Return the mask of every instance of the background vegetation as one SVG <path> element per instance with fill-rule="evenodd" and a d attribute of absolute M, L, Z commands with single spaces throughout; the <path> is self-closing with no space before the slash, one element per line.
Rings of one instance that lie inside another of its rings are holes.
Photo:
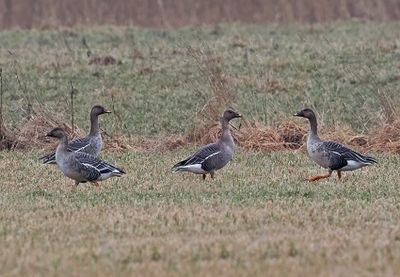
<path fill-rule="evenodd" d="M 267 126 L 275 126 L 303 107 L 312 107 L 317 110 L 321 124 L 349 126 L 358 132 L 364 132 L 369 128 L 381 125 L 399 104 L 397 93 L 399 86 L 399 23 L 376 24 L 361 22 L 350 22 L 325 25 L 299 26 L 292 25 L 286 26 L 219 25 L 212 27 L 194 28 L 188 27 L 175 30 L 148 29 L 129 27 L 120 28 L 112 27 L 47 30 L 43 31 L 4 31 L 0 33 L 1 65 L 3 69 L 4 103 L 4 120 L 11 129 L 20 125 L 28 113 L 34 111 L 46 114 L 56 114 L 66 120 L 70 120 L 70 100 L 71 82 L 78 91 L 74 110 L 77 124 L 86 130 L 88 123 L 88 113 L 93 103 L 102 103 L 115 111 L 117 115 L 103 117 L 104 127 L 111 133 L 121 133 L 150 136 L 185 133 L 195 126 L 197 113 L 203 109 L 220 90 L 230 98 L 226 102 L 233 105 L 249 119 L 255 119 Z M 222 86 L 216 88 L 212 81 L 216 74 Z M 210 66 L 218 69 L 217 74 Z M 86 56 L 89 49 L 92 56 Z M 103 62 L 107 57 L 113 60 Z"/>
<path fill-rule="evenodd" d="M 22 27 L 27 28 L 40 28 L 81 25 L 102 25 L 106 24 L 121 25 L 133 24 L 141 26 L 164 27 L 172 27 L 238 21 L 246 23 L 285 22 L 304 22 L 309 23 L 342 20 L 348 20 L 352 18 L 359 18 L 378 21 L 391 21 L 400 19 L 400 3 L 395 0 L 342 0 L 338 1 L 322 0 L 317 1 L 313 0 L 223 0 L 219 1 L 207 0 L 198 1 L 192 0 L 104 0 L 100 1 L 92 0 L 84 0 L 80 1 L 74 0 L 65 1 L 31 0 L 28 6 L 24 0 L 0 0 L 0 28 Z"/>

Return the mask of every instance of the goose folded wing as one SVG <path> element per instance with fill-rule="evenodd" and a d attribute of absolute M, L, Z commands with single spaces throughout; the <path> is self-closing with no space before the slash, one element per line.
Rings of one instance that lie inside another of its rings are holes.
<path fill-rule="evenodd" d="M 210 144 L 204 146 L 199 149 L 193 154 L 185 160 L 181 162 L 183 166 L 186 165 L 201 164 L 206 160 L 219 153 L 220 149 L 218 145 L 216 144 Z"/>
<path fill-rule="evenodd" d="M 79 138 L 71 141 L 68 145 L 67 149 L 72 152 L 77 152 L 84 151 L 89 145 L 90 147 L 90 138 L 86 137 L 84 138 Z M 55 163 L 55 152 L 52 152 L 52 153 L 45 155 L 39 158 L 39 160 L 42 160 L 44 164 L 45 163 Z"/>
<path fill-rule="evenodd" d="M 362 154 L 352 150 L 349 148 L 341 144 L 331 141 L 326 141 L 324 145 L 328 151 L 329 151 L 333 154 L 332 155 L 336 156 L 341 159 L 347 161 L 352 160 L 357 162 L 369 164 L 370 163 L 375 163 L 376 161 L 375 159 L 367 155 Z"/>
<path fill-rule="evenodd" d="M 204 160 L 202 163 L 201 167 L 206 171 L 211 171 L 221 167 L 221 163 L 223 163 L 223 159 L 221 151 L 218 151 L 211 154 L 206 158 Z"/>
<path fill-rule="evenodd" d="M 79 152 L 83 151 L 88 147 L 90 146 L 90 138 L 88 137 L 84 137 L 86 138 L 78 138 L 71 141 L 68 145 L 68 150 L 72 152 Z"/>
<path fill-rule="evenodd" d="M 86 179 L 86 181 L 92 182 L 95 181 L 100 178 L 101 174 L 101 173 L 93 163 L 90 159 L 86 159 L 86 157 L 77 157 L 77 158 L 79 162 L 77 166 L 79 171 L 79 174 Z"/>
<path fill-rule="evenodd" d="M 40 160 L 44 163 L 55 163 L 55 152 L 52 152 L 52 153 L 45 155 L 39 158 L 39 160 Z"/>
<path fill-rule="evenodd" d="M 119 174 L 123 174 L 126 173 L 122 170 L 108 163 L 88 154 L 81 152 L 75 154 L 79 162 L 84 165 L 90 167 L 95 168 L 100 174 L 115 173 Z"/>

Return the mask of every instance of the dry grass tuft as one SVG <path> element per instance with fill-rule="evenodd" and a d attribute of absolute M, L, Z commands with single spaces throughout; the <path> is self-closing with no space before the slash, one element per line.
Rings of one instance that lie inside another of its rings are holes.
<path fill-rule="evenodd" d="M 221 129 L 219 122 L 207 121 L 200 125 L 202 126 L 197 128 L 191 132 L 189 132 L 185 138 L 185 139 L 188 143 L 192 143 L 202 145 L 210 143 L 215 141 L 219 137 Z"/>
<path fill-rule="evenodd" d="M 251 150 L 274 151 L 289 149 L 298 149 L 304 144 L 304 136 L 308 130 L 298 125 L 293 121 L 286 121 L 279 125 L 278 128 L 265 127 L 261 122 L 253 121 L 252 122 L 244 121 L 244 127 L 241 123 L 238 128 L 233 126 L 233 137 L 240 147 Z M 185 140 L 189 143 L 193 143 L 201 145 L 213 142 L 219 137 L 221 129 L 220 124 L 216 122 L 206 122 L 199 128 L 188 134 Z"/>
<path fill-rule="evenodd" d="M 303 141 L 303 137 L 305 133 L 302 128 L 297 125 L 292 121 L 288 121 L 283 123 L 277 128 L 272 128 L 264 126 L 262 123 L 258 122 L 246 123 L 245 127 L 240 129 L 235 136 L 237 140 L 239 145 L 244 148 L 253 150 L 272 151 L 282 150 L 287 149 L 297 149 L 301 147 Z"/>
<path fill-rule="evenodd" d="M 16 131 L 14 145 L 14 149 L 24 150 L 37 149 L 53 149 L 57 143 L 55 140 L 51 140 L 45 137 L 48 132 L 54 128 L 59 127 L 63 128 L 71 137 L 82 136 L 83 132 L 79 128 L 75 127 L 74 129 L 74 133 L 72 133 L 72 126 L 56 116 L 52 115 L 52 117 L 41 114 L 37 114 L 35 115 L 31 115 L 29 119 L 28 117 L 20 129 Z"/>
<path fill-rule="evenodd" d="M 276 127 L 268 127 L 257 121 L 243 121 L 239 123 L 239 127 L 235 127 L 237 123 L 231 127 L 234 138 L 240 147 L 250 150 L 258 150 L 267 152 L 294 149 L 304 149 L 306 137 L 308 130 L 307 124 L 300 123 L 293 120 L 288 120 L 281 123 Z M 218 139 L 221 129 L 219 122 L 206 118 L 198 127 L 185 135 L 166 135 L 155 138 L 148 138 L 141 136 L 132 137 L 124 136 L 114 136 L 104 133 L 105 149 L 121 152 L 128 150 L 150 153 L 159 152 L 163 153 L 174 150 L 188 144 L 203 145 L 214 142 Z M 57 127 L 63 127 L 71 137 L 83 136 L 84 132 L 76 127 L 73 135 L 71 125 L 55 116 L 36 115 L 27 119 L 19 130 L 12 132 L 3 129 L 0 141 L 0 150 L 23 150 L 40 149 L 45 150 L 54 149 L 57 143 L 56 141 L 47 139 L 44 135 L 50 130 Z M 357 134 L 352 130 L 343 126 L 327 127 L 321 128 L 320 133 L 322 138 L 339 142 L 349 146 L 358 151 L 367 151 L 371 150 L 379 152 L 400 153 L 400 120 L 396 120 L 391 123 L 386 123 L 381 127 L 373 129 L 366 135 Z"/>
<path fill-rule="evenodd" d="M 110 135 L 106 132 L 103 132 L 102 135 L 104 142 L 103 149 L 106 150 L 111 149 L 115 151 L 121 152 L 127 150 L 134 150 L 136 149 L 132 144 L 129 138 L 125 137 L 118 136 L 118 137 Z"/>
<path fill-rule="evenodd" d="M 295 121 L 291 120 L 286 120 L 288 121 L 285 121 L 279 126 L 277 131 L 279 135 L 280 140 L 284 142 L 286 148 L 294 149 L 298 149 L 302 146 L 304 142 L 304 138 L 307 130 L 306 128 L 299 125 Z"/>
<path fill-rule="evenodd" d="M 371 130 L 369 133 L 369 143 L 375 151 L 383 152 L 400 153 L 400 118 L 390 123 L 386 123 L 382 126 Z"/>
<path fill-rule="evenodd" d="M 308 132 L 308 127 L 304 124 L 300 124 L 293 120 L 287 120 L 278 125 L 277 128 L 264 126 L 263 123 L 255 121 L 250 122 L 246 121 L 239 128 L 233 127 L 233 135 L 238 145 L 244 149 L 265 151 L 265 152 L 305 148 L 306 136 Z M 323 139 L 336 141 L 344 144 L 358 151 L 367 151 L 372 150 L 380 152 L 396 153 L 400 153 L 400 120 L 397 120 L 392 123 L 386 123 L 381 127 L 373 129 L 366 135 L 357 134 L 348 127 L 338 126 L 321 128 L 320 133 Z M 188 134 L 185 138 L 179 137 L 180 144 L 191 143 L 201 145 L 213 142 L 220 136 L 220 123 L 207 121 L 203 123 L 200 127 Z"/>
<path fill-rule="evenodd" d="M 5 126 L 1 126 L 0 133 L 0 151 L 7 150 L 13 150 L 15 145 L 15 135 L 4 127 Z"/>

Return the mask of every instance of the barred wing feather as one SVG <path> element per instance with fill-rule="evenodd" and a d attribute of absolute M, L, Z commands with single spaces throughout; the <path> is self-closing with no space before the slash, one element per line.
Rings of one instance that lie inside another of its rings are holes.
<path fill-rule="evenodd" d="M 68 147 L 67 149 L 72 152 L 78 152 L 85 151 L 85 150 L 89 145 L 90 147 L 90 138 L 88 137 L 84 137 L 86 138 L 80 138 L 73 140 L 68 143 Z M 56 163 L 55 156 L 55 152 L 53 152 L 51 153 L 46 155 L 39 158 L 44 164 L 54 164 Z"/>
<path fill-rule="evenodd" d="M 172 169 L 175 169 L 181 166 L 185 166 L 198 164 L 202 164 L 207 159 L 220 153 L 220 149 L 218 145 L 214 143 L 213 144 L 209 144 L 202 147 L 196 151 L 196 152 L 186 159 L 174 165 Z"/>
<path fill-rule="evenodd" d="M 126 173 L 123 170 L 116 167 L 108 163 L 88 154 L 81 152 L 79 152 L 75 154 L 75 155 L 79 162 L 84 165 L 95 169 L 102 175 L 106 175 L 110 174 L 110 176 L 120 176 Z"/>
<path fill-rule="evenodd" d="M 84 138 L 78 138 L 71 141 L 68 145 L 68 150 L 70 150 L 72 152 L 80 152 L 86 150 L 84 149 L 90 146 L 90 137 L 86 137 Z"/>
<path fill-rule="evenodd" d="M 352 150 L 343 145 L 340 144 L 332 141 L 328 141 L 324 143 L 324 147 L 329 151 L 335 154 L 340 156 L 343 159 L 347 161 L 353 160 L 354 161 L 365 164 L 370 164 L 377 163 L 376 159 L 372 157 Z"/>

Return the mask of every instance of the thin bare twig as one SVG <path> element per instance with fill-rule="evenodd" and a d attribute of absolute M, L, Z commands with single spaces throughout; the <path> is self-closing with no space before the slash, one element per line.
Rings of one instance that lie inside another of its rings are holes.
<path fill-rule="evenodd" d="M 78 92 L 73 86 L 72 80 L 71 82 L 70 80 L 70 85 L 71 89 L 70 93 L 71 103 L 71 125 L 73 135 L 75 133 L 74 116 L 74 95 Z"/>
<path fill-rule="evenodd" d="M 19 70 L 15 69 L 15 73 L 18 84 L 20 89 L 24 94 L 27 98 L 26 98 L 28 102 L 27 105 L 27 117 L 29 118 L 31 115 L 33 111 L 32 101 L 30 93 L 29 93 L 25 83 L 23 85 L 19 76 L 18 71 Z"/>
<path fill-rule="evenodd" d="M 114 93 L 111 93 L 112 110 L 113 114 L 115 114 L 115 115 L 120 123 L 126 131 L 126 132 L 128 135 L 129 138 L 131 135 L 128 128 L 126 124 L 119 113 L 116 111 L 114 97 Z"/>
<path fill-rule="evenodd" d="M 4 124 L 3 119 L 3 81 L 2 68 L 0 68 L 0 138 L 3 138 L 5 131 L 3 128 Z"/>
<path fill-rule="evenodd" d="M 87 49 L 87 56 L 90 57 L 91 57 L 92 53 L 92 52 L 86 41 L 86 38 L 84 37 L 82 38 L 82 42 L 83 46 Z"/>

